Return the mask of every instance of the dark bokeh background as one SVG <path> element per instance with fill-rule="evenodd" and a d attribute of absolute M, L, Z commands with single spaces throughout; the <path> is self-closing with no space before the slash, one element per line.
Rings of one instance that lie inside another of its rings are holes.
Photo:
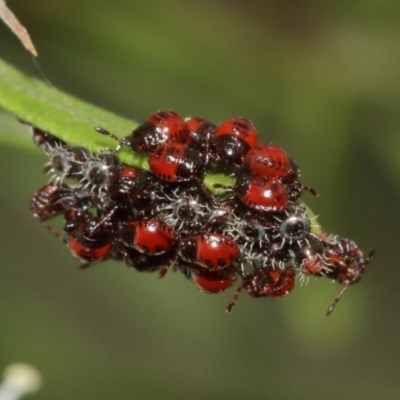
<path fill-rule="evenodd" d="M 100 399 L 123 398 L 148 399 L 262 399 L 400 399 L 399 290 L 400 112 L 400 4 L 397 0 L 309 1 L 301 0 L 203 1 L 169 1 L 75 0 L 45 1 L 11 0 L 7 2 L 30 32 L 39 52 L 39 64 L 47 77 L 56 87 L 140 122 L 157 109 L 173 109 L 184 115 L 200 115 L 215 122 L 234 116 L 244 116 L 252 120 L 265 140 L 280 143 L 301 167 L 303 182 L 320 190 L 320 199 L 304 196 L 326 231 L 353 238 L 366 252 L 373 245 L 379 250 L 360 284 L 350 288 L 330 319 L 324 313 L 340 287 L 322 279 L 298 288 L 283 300 L 253 299 L 243 294 L 232 315 L 223 312 L 233 292 L 212 296 L 202 294 L 180 275 L 171 273 L 159 281 L 155 275 L 136 274 L 115 263 L 107 262 L 81 273 L 77 259 L 29 215 L 28 204 L 32 193 L 47 181 L 41 172 L 45 157 L 31 145 L 18 149 L 1 143 L 0 248 L 0 367 L 17 360 L 34 364 L 44 375 L 44 388 L 31 399 Z M 4 25 L 0 24 L 0 57 L 32 75 L 40 75 L 31 57 Z M 11 135 L 27 131 L 8 114 L 0 112 L 0 134 Z"/>

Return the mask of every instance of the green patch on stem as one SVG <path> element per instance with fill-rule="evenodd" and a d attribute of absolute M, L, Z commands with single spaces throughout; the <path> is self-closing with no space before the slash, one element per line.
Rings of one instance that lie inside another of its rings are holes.
<path fill-rule="evenodd" d="M 317 217 L 309 207 L 304 203 L 301 204 L 306 208 L 306 214 L 310 220 L 311 222 L 310 233 L 313 234 L 318 237 L 321 236 L 322 232 L 321 226 L 318 224 Z"/>
<path fill-rule="evenodd" d="M 208 174 L 203 178 L 204 186 L 217 196 L 221 196 L 225 194 L 227 190 L 235 185 L 236 179 L 227 176 L 222 174 Z"/>

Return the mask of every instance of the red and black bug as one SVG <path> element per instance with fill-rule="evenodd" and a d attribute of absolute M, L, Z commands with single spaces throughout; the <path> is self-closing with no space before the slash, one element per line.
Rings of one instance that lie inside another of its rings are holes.
<path fill-rule="evenodd" d="M 161 195 L 162 188 L 159 180 L 149 173 L 126 165 L 122 165 L 111 174 L 106 190 L 105 198 L 98 199 L 101 201 L 100 205 L 104 207 L 103 203 L 110 204 L 116 208 L 132 207 L 137 211 L 148 211 L 151 213 L 152 208 L 155 207 L 158 201 L 158 196 Z"/>
<path fill-rule="evenodd" d="M 205 172 L 203 159 L 196 150 L 186 145 L 179 143 L 167 143 L 156 148 L 156 149 L 150 156 L 148 161 L 153 174 L 162 180 L 172 182 L 183 182 L 193 180 L 199 180 Z"/>
<path fill-rule="evenodd" d="M 252 123 L 246 119 L 242 118 L 234 118 L 221 122 L 217 127 L 214 133 L 213 138 L 215 141 L 218 137 L 227 136 L 233 136 L 237 138 L 241 141 L 247 144 L 248 148 L 252 148 L 257 145 L 258 141 L 258 134 L 254 127 Z"/>
<path fill-rule="evenodd" d="M 236 274 L 234 269 L 230 267 L 225 268 L 221 270 L 212 270 L 205 268 L 200 267 L 194 268 L 190 268 L 191 274 L 191 279 L 196 286 L 203 292 L 213 294 L 222 292 L 233 286 L 236 280 Z"/>
<path fill-rule="evenodd" d="M 136 152 L 151 152 L 161 145 L 170 142 L 178 142 L 183 143 L 187 141 L 188 137 L 188 130 L 184 119 L 173 111 L 159 111 L 148 118 L 145 123 L 136 128 L 131 135 L 125 138 L 120 138 L 102 127 L 96 127 L 95 129 L 98 133 L 109 136 L 120 143 L 119 144 L 115 151 L 119 151 L 122 145 L 126 145 Z"/>
<path fill-rule="evenodd" d="M 106 259 L 111 253 L 113 247 L 114 239 L 112 232 L 106 224 L 101 224 L 101 220 L 97 217 L 93 216 L 89 211 L 76 210 L 70 209 L 65 216 L 65 220 L 64 231 L 68 234 L 67 243 L 73 255 L 85 263 L 90 264 Z"/>
<path fill-rule="evenodd" d="M 250 173 L 272 178 L 278 178 L 284 183 L 290 183 L 298 179 L 299 175 L 299 170 L 297 166 L 294 162 L 281 147 L 274 144 L 265 145 L 260 144 L 249 150 L 244 159 L 246 168 Z"/>
<path fill-rule="evenodd" d="M 295 284 L 295 275 L 294 270 L 290 268 L 282 270 L 278 269 L 257 268 L 253 273 L 242 276 L 242 283 L 236 291 L 231 302 L 227 305 L 226 312 L 231 312 L 237 301 L 238 297 L 242 290 L 246 290 L 249 295 L 253 297 L 280 297 L 289 293 L 293 288 Z"/>
<path fill-rule="evenodd" d="M 60 215 L 67 211 L 70 207 L 75 206 L 77 202 L 77 193 L 72 188 L 65 184 L 58 185 L 50 183 L 42 187 L 42 188 L 35 192 L 30 204 L 30 209 L 33 216 L 42 221 L 47 220 L 58 215 Z"/>
<path fill-rule="evenodd" d="M 326 265 L 322 256 L 324 252 L 325 248 L 324 242 L 318 238 L 313 235 L 308 235 L 307 237 L 306 244 L 297 250 L 294 260 L 296 265 L 299 267 L 301 273 L 314 275 L 318 275 L 317 276 L 326 274 L 329 269 Z"/>
<path fill-rule="evenodd" d="M 101 196 L 91 193 L 94 205 L 97 209 L 98 214 L 103 215 L 98 224 L 92 229 L 96 229 L 100 226 L 105 227 L 116 236 L 115 243 L 118 246 L 118 227 L 120 223 L 130 223 L 138 213 L 151 207 L 151 197 L 156 193 L 145 190 L 146 184 L 151 175 L 129 166 L 121 165 L 111 175 L 108 180 L 105 193 Z"/>
<path fill-rule="evenodd" d="M 78 191 L 65 184 L 47 184 L 36 192 L 30 202 L 30 208 L 32 215 L 36 218 L 56 237 L 62 241 L 65 242 L 64 238 L 54 229 L 48 224 L 48 220 L 57 216 L 63 215 L 72 208 L 87 209 L 93 205 L 91 196 L 89 192 L 82 191 Z"/>
<path fill-rule="evenodd" d="M 232 239 L 225 235 L 218 233 L 204 233 L 202 234 L 193 236 L 186 238 L 180 240 L 179 247 L 179 255 L 184 261 L 193 263 L 212 270 L 218 270 L 230 266 L 233 262 L 237 261 L 240 255 L 240 250 L 238 244 Z"/>
<path fill-rule="evenodd" d="M 165 253 L 172 249 L 176 241 L 176 236 L 173 230 L 166 224 L 158 218 L 150 218 L 118 223 L 118 231 L 119 239 L 125 246 L 133 248 L 143 253 L 154 256 Z"/>
<path fill-rule="evenodd" d="M 138 182 L 144 173 L 134 167 L 126 166 L 125 165 L 118 168 L 111 176 L 108 181 L 107 188 L 107 194 L 110 199 L 117 204 L 129 205 L 133 205 L 137 201 L 138 193 L 140 193 Z"/>
<path fill-rule="evenodd" d="M 202 118 L 198 117 L 194 117 L 192 118 L 187 118 L 185 121 L 187 125 L 189 133 L 188 140 L 188 144 L 192 147 L 199 152 L 199 153 L 203 158 L 205 166 L 208 166 L 213 161 L 213 155 L 211 147 L 211 140 L 216 129 L 216 125 Z"/>
<path fill-rule="evenodd" d="M 331 314 L 341 297 L 346 291 L 350 285 L 358 282 L 362 277 L 366 268 L 374 254 L 375 250 L 371 249 L 367 258 L 364 259 L 363 254 L 355 242 L 349 239 L 343 239 L 333 238 L 324 255 L 324 259 L 329 269 L 325 276 L 344 286 L 336 297 L 327 312 L 327 317 Z"/>
<path fill-rule="evenodd" d="M 183 118 L 173 111 L 160 111 L 148 117 L 145 123 L 141 125 L 133 131 L 130 140 L 131 147 L 134 151 L 145 152 L 151 152 L 156 149 L 159 145 L 169 142 L 185 142 L 188 137 L 188 131 L 187 126 Z"/>
<path fill-rule="evenodd" d="M 176 255 L 174 249 L 171 250 L 159 255 L 153 255 L 144 253 L 134 248 L 120 245 L 119 250 L 122 255 L 123 260 L 129 268 L 139 272 L 154 272 L 163 268 L 170 265 Z"/>
<path fill-rule="evenodd" d="M 274 178 L 247 175 L 243 174 L 238 179 L 234 187 L 234 191 L 239 199 L 248 207 L 255 210 L 265 212 L 278 212 L 283 210 L 286 206 L 288 202 L 288 199 L 286 191 L 282 183 L 278 179 Z"/>
<path fill-rule="evenodd" d="M 198 117 L 184 119 L 173 111 L 161 111 L 152 115 L 126 138 L 121 139 L 102 128 L 95 128 L 99 133 L 110 136 L 119 143 L 115 151 L 105 149 L 97 154 L 79 146 L 70 146 L 49 133 L 32 127 L 33 141 L 50 157 L 44 171 L 51 173 L 56 184 L 48 184 L 35 193 L 30 204 L 32 214 L 57 237 L 67 244 L 74 255 L 88 265 L 104 260 L 112 259 L 124 262 L 129 268 L 143 272 L 158 271 L 161 278 L 170 267 L 183 273 L 201 290 L 208 293 L 219 293 L 231 287 L 240 276 L 241 282 L 226 310 L 230 312 L 235 305 L 241 292 L 245 291 L 252 297 L 282 297 L 294 288 L 296 271 L 300 281 L 310 276 L 324 276 L 343 286 L 328 310 L 330 314 L 347 288 L 361 279 L 373 252 L 366 259 L 354 241 L 327 236 L 316 229 L 300 199 L 304 190 L 317 194 L 314 190 L 300 184 L 300 169 L 282 148 L 274 144 L 263 145 L 258 143 L 258 135 L 253 125 L 244 118 L 231 118 L 217 125 Z M 121 163 L 115 153 L 124 145 L 135 151 L 148 153 L 137 156 L 144 168 L 150 167 L 149 173 Z M 61 234 L 50 226 L 49 220 L 58 216 L 65 218 Z M 226 187 L 218 183 L 220 172 L 236 179 L 236 183 Z M 226 190 L 211 192 L 212 187 Z"/>
<path fill-rule="evenodd" d="M 187 125 L 188 133 L 188 140 L 190 145 L 204 152 L 211 142 L 211 140 L 216 129 L 216 125 L 210 122 L 203 118 L 197 117 L 194 117 L 185 119 Z"/>
<path fill-rule="evenodd" d="M 220 123 L 216 128 L 212 137 L 212 145 L 215 155 L 214 157 L 216 161 L 226 167 L 241 167 L 243 164 L 245 154 L 258 143 L 258 134 L 251 122 L 243 118 L 233 118 Z"/>

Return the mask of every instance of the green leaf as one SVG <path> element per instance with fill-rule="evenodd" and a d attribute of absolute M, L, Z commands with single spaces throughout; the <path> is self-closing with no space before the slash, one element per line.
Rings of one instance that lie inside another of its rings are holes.
<path fill-rule="evenodd" d="M 94 127 L 101 127 L 111 131 L 119 137 L 127 136 L 138 124 L 82 101 L 34 78 L 24 75 L 0 59 L 0 105 L 6 110 L 14 114 L 20 119 L 43 130 L 50 132 L 59 138 L 72 145 L 81 145 L 88 148 L 94 152 L 98 152 L 104 147 L 115 148 L 117 143 L 110 138 L 95 132 Z M 123 162 L 139 168 L 148 170 L 147 156 L 133 153 L 130 149 L 124 147 L 118 155 Z"/>

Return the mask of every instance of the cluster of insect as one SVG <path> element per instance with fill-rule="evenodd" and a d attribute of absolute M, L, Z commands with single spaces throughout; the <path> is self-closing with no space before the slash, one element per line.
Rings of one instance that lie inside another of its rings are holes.
<path fill-rule="evenodd" d="M 33 195 L 30 206 L 33 215 L 57 237 L 68 246 L 73 254 L 87 266 L 109 259 L 121 260 L 131 269 L 142 272 L 157 272 L 162 278 L 169 269 L 179 271 L 202 291 L 208 293 L 219 293 L 237 284 L 237 288 L 225 311 L 231 312 L 242 291 L 253 297 L 280 297 L 289 293 L 294 287 L 296 280 L 302 282 L 312 276 L 325 277 L 343 286 L 326 313 L 329 315 L 347 288 L 360 280 L 372 255 L 372 250 L 366 259 L 354 241 L 324 234 L 312 214 L 300 200 L 304 190 L 316 195 L 315 190 L 301 184 L 299 168 L 281 147 L 274 144 L 260 144 L 254 126 L 244 118 L 233 118 L 216 125 L 201 118 L 184 118 L 171 111 L 161 111 L 152 115 L 129 136 L 123 139 L 102 128 L 94 128 L 98 133 L 109 136 L 119 143 L 116 148 L 94 153 L 81 146 L 71 146 L 49 133 L 34 127 L 30 128 L 34 142 L 50 157 L 44 171 L 50 175 L 50 181 Z M 116 155 L 124 145 L 136 152 L 148 156 L 149 172 L 122 163 Z M 231 178 L 232 184 L 204 185 L 204 176 L 223 174 Z M 57 216 L 63 218 L 63 228 L 58 231 L 48 221 Z"/>

